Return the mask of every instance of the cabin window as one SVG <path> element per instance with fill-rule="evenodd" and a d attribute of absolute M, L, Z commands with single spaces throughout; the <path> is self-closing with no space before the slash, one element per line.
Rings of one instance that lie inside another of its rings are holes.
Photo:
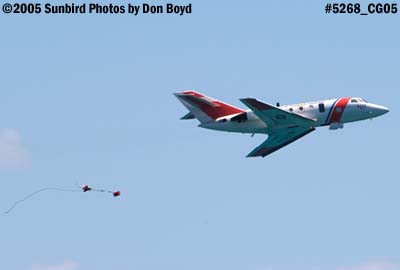
<path fill-rule="evenodd" d="M 351 99 L 351 103 L 357 103 L 359 102 L 355 99 Z"/>
<path fill-rule="evenodd" d="M 312 109 L 313 109 L 313 105 L 309 105 L 309 108 Z"/>
<path fill-rule="evenodd" d="M 293 108 L 289 108 L 289 111 L 292 112 L 293 112 Z"/>
<path fill-rule="evenodd" d="M 299 108 L 299 111 L 303 111 L 304 109 L 301 105 Z"/>
<path fill-rule="evenodd" d="M 319 112 L 323 113 L 324 111 L 325 113 L 325 108 L 324 103 L 320 103 L 319 106 Z"/>

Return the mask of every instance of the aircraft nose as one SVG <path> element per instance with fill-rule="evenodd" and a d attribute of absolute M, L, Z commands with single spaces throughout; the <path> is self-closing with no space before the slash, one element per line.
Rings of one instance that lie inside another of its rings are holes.
<path fill-rule="evenodd" d="M 385 114 L 389 112 L 391 110 L 389 108 L 382 106 L 381 105 L 382 109 L 381 107 L 382 113 L 383 114 Z"/>
<path fill-rule="evenodd" d="M 386 107 L 378 105 L 377 104 L 376 109 L 379 115 L 382 115 L 388 113 L 390 110 Z"/>
<path fill-rule="evenodd" d="M 376 104 L 372 105 L 371 110 L 373 115 L 374 113 L 375 117 L 378 116 L 388 113 L 390 111 L 389 108 L 379 105 L 374 105 Z"/>

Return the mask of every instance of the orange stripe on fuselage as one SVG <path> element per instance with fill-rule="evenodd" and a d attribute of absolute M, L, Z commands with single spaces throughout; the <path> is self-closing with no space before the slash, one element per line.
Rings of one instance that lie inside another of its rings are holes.
<path fill-rule="evenodd" d="M 331 123 L 339 123 L 346 107 L 348 103 L 351 98 L 340 98 L 340 100 L 336 103 L 329 121 L 329 125 Z M 338 108 L 342 108 L 339 110 L 338 112 Z"/>

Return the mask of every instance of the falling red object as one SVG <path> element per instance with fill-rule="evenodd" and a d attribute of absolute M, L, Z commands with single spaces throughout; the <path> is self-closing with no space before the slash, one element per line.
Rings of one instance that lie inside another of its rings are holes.
<path fill-rule="evenodd" d="M 84 185 L 86 186 L 82 186 L 83 193 L 84 192 L 86 192 L 92 190 L 88 185 Z"/>
<path fill-rule="evenodd" d="M 115 191 L 114 193 L 113 191 L 113 196 L 116 197 L 120 196 L 121 192 L 120 194 L 120 191 Z"/>

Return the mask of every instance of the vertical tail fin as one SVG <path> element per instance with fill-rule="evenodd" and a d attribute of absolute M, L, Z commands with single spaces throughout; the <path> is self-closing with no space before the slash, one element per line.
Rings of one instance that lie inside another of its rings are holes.
<path fill-rule="evenodd" d="M 224 116 L 241 113 L 244 111 L 241 109 L 225 103 L 203 95 L 197 92 L 193 91 L 186 91 L 174 94 L 190 112 L 189 114 L 181 119 L 192 119 L 187 116 L 193 116 L 198 119 L 201 123 L 205 123 L 214 121 L 219 118 Z"/>

